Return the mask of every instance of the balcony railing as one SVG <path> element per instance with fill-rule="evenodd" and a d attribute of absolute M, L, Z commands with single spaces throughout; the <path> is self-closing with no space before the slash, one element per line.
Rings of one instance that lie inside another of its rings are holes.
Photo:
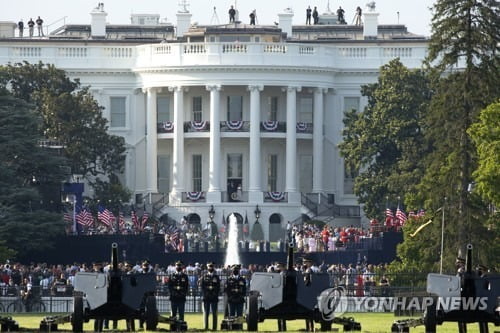
<path fill-rule="evenodd" d="M 193 121 L 186 121 L 188 122 L 184 122 L 184 132 L 209 132 L 210 130 L 210 122 L 208 121 L 199 121 L 201 122 Z"/>
<path fill-rule="evenodd" d="M 285 203 L 289 202 L 288 201 L 288 193 L 286 192 L 279 192 L 273 191 L 275 192 L 264 192 L 264 202 Z"/>
<path fill-rule="evenodd" d="M 249 198 L 248 192 L 246 191 L 239 191 L 229 192 L 225 191 L 223 192 L 222 193 L 222 202 L 248 202 Z"/>
<path fill-rule="evenodd" d="M 261 132 L 269 132 L 282 133 L 286 132 L 286 122 L 272 121 L 262 121 L 260 125 Z"/>
<path fill-rule="evenodd" d="M 173 133 L 174 129 L 174 123 L 171 121 L 163 121 L 165 122 L 161 122 L 157 123 L 157 133 Z"/>
<path fill-rule="evenodd" d="M 206 202 L 206 197 L 205 192 L 201 191 L 199 192 L 182 192 L 182 202 L 190 202 L 195 203 L 197 202 L 202 203 Z"/>
<path fill-rule="evenodd" d="M 220 128 L 221 132 L 249 132 L 250 128 L 250 122 L 248 121 L 221 121 L 220 124 Z"/>

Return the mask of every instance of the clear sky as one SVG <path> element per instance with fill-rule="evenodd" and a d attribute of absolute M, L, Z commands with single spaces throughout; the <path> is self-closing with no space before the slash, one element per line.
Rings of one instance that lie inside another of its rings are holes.
<path fill-rule="evenodd" d="M 175 24 L 176 18 L 175 14 L 180 8 L 179 3 L 185 0 L 13 0 L 0 0 L 0 21 L 13 21 L 17 23 L 21 18 L 26 22 L 32 17 L 41 16 L 50 32 L 64 24 L 90 24 L 90 11 L 97 6 L 98 2 L 104 2 L 104 9 L 108 13 L 107 20 L 109 24 L 130 24 L 130 14 L 159 14 L 161 18 Z M 305 10 L 308 6 L 317 7 L 320 14 L 326 12 L 328 0 L 186 0 L 189 4 L 188 8 L 193 15 L 192 21 L 201 24 L 215 24 L 214 6 L 220 24 L 227 23 L 229 6 L 235 4 L 240 13 L 240 20 L 245 23 L 249 22 L 248 14 L 255 8 L 257 12 L 257 24 L 271 24 L 278 21 L 277 14 L 282 12 L 286 8 L 292 8 L 295 14 L 293 24 L 303 24 L 305 20 Z M 405 24 L 410 32 L 430 36 L 431 7 L 436 0 L 378 0 L 376 4 L 376 11 L 380 13 L 379 24 Z M 369 0 L 329 0 L 330 8 L 334 13 L 340 5 L 345 11 L 346 21 L 350 24 L 354 16 L 355 7 L 359 6 L 364 10 Z"/>

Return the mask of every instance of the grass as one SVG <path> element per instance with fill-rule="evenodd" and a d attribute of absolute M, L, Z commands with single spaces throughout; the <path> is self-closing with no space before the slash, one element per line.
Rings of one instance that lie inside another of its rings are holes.
<path fill-rule="evenodd" d="M 369 333 L 390 332 L 392 323 L 396 320 L 407 319 L 404 317 L 396 317 L 391 313 L 358 313 L 354 314 L 346 314 L 345 317 L 352 317 L 357 321 L 361 323 L 362 328 L 362 332 Z M 44 317 L 43 315 L 21 314 L 13 314 L 13 319 L 17 321 L 22 329 L 34 330 L 38 331 L 40 322 Z M 189 331 L 203 331 L 203 319 L 202 314 L 197 313 L 191 314 L 186 314 L 185 320 L 187 321 Z M 277 332 L 277 324 L 276 320 L 267 320 L 259 324 L 259 332 Z M 287 331 L 305 331 L 305 325 L 304 320 L 287 321 Z M 456 323 L 445 323 L 437 328 L 437 333 L 456 333 L 458 330 Z M 469 324 L 467 328 L 469 333 L 479 333 L 478 324 Z M 72 327 L 69 323 L 57 325 L 60 331 L 71 331 Z M 84 331 L 89 332 L 93 332 L 93 320 L 84 325 Z M 424 333 L 424 326 L 409 329 L 411 333 Z M 125 322 L 121 320 L 118 324 L 118 331 L 125 331 Z M 157 330 L 169 330 L 169 325 L 160 323 Z M 342 333 L 343 327 L 339 325 L 333 325 L 333 331 L 337 330 Z M 490 323 L 489 328 L 490 332 L 495 332 L 494 325 Z M 219 328 L 220 323 L 223 318 L 222 314 L 219 314 L 218 321 Z M 319 323 L 315 326 L 319 331 Z M 53 316 L 56 314 L 48 314 L 47 315 Z M 104 330 L 110 332 L 113 330 Z M 244 328 L 246 331 L 246 324 Z M 163 315 L 168 316 L 168 314 Z"/>

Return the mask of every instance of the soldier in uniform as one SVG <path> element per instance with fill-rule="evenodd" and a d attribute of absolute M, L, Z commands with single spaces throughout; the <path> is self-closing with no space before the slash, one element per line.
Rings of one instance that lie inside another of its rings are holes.
<path fill-rule="evenodd" d="M 212 261 L 207 264 L 207 272 L 205 273 L 200 281 L 203 298 L 204 324 L 204 328 L 207 332 L 209 325 L 208 326 L 210 312 L 212 312 L 212 320 L 213 324 L 212 328 L 214 331 L 217 330 L 217 309 L 218 300 L 220 289 L 220 280 L 219 276 L 215 273 L 214 264 Z"/>
<path fill-rule="evenodd" d="M 232 274 L 228 278 L 226 282 L 225 288 L 225 292 L 226 292 L 229 310 L 229 316 L 232 317 L 236 316 L 240 318 L 243 314 L 243 306 L 245 301 L 246 289 L 246 282 L 244 278 L 240 274 L 240 265 L 232 265 Z"/>
<path fill-rule="evenodd" d="M 188 292 L 189 286 L 188 277 L 183 271 L 183 264 L 181 261 L 177 261 L 175 265 L 176 267 L 176 272 L 171 275 L 168 284 L 170 294 L 170 298 L 172 311 L 172 317 L 176 317 L 179 312 L 179 319 L 184 322 L 184 317 L 186 297 Z"/>

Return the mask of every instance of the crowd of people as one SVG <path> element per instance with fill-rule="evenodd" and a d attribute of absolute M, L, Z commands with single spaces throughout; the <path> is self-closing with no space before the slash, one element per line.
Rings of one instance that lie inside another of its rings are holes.
<path fill-rule="evenodd" d="M 39 15 L 38 18 L 34 21 L 31 17 L 27 23 L 29 36 L 31 39 L 34 35 L 34 29 L 36 23 L 36 25 L 39 38 L 44 36 L 43 29 L 43 20 Z M 20 20 L 17 25 L 17 26 L 19 33 L 19 37 L 21 38 L 24 36 L 24 32 L 25 26 L 23 19 L 20 19 Z"/>
<path fill-rule="evenodd" d="M 165 267 L 158 265 L 152 265 L 148 260 L 133 263 L 127 262 L 120 262 L 117 267 L 124 274 L 139 274 L 156 273 L 158 295 L 168 295 L 171 303 L 172 316 L 184 320 L 185 304 L 188 296 L 196 296 L 201 297 L 204 305 L 205 313 L 204 319 L 205 329 L 209 329 L 210 320 L 214 330 L 217 326 L 217 305 L 220 296 L 227 296 L 230 317 L 242 316 L 243 306 L 252 274 L 256 272 L 271 272 L 278 273 L 285 272 L 287 268 L 285 264 L 277 262 L 266 265 L 260 265 L 250 264 L 244 267 L 240 264 L 228 265 L 216 265 L 213 261 L 205 264 L 176 262 L 172 263 Z M 73 287 L 75 276 L 78 272 L 92 272 L 107 273 L 111 268 L 110 263 L 102 262 L 95 262 L 91 264 L 81 263 L 76 263 L 65 265 L 32 264 L 28 265 L 8 262 L 0 266 L 0 296 L 15 296 L 22 297 L 27 303 L 32 297 L 51 296 L 71 296 L 73 292 Z M 387 265 L 375 266 L 367 263 L 365 259 L 361 260 L 356 264 L 345 265 L 339 264 L 316 263 L 305 256 L 296 262 L 293 269 L 302 273 L 305 283 L 310 283 L 312 274 L 330 274 L 330 286 L 345 286 L 351 296 L 371 296 L 374 286 L 389 287 L 389 280 L 384 274 Z"/>

